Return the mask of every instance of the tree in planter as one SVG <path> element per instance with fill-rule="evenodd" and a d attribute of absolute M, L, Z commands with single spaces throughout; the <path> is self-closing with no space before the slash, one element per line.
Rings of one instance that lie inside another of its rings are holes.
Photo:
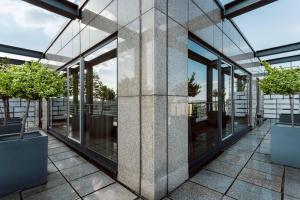
<path fill-rule="evenodd" d="M 4 125 L 10 119 L 9 108 L 9 98 L 13 96 L 11 89 L 12 76 L 11 75 L 9 72 L 9 59 L 1 59 L 0 62 L 0 95 L 2 99 L 4 112 Z"/>
<path fill-rule="evenodd" d="M 267 76 L 262 80 L 259 83 L 261 90 L 266 94 L 272 95 L 273 94 L 288 95 L 289 97 L 290 103 L 290 107 L 291 121 L 293 128 L 294 126 L 294 95 L 300 93 L 300 69 L 290 68 L 277 68 L 271 67 L 269 63 L 264 61 L 263 60 L 262 64 L 267 72 Z"/>
<path fill-rule="evenodd" d="M 27 62 L 20 66 L 14 66 L 9 69 L 12 75 L 12 91 L 16 96 L 20 98 L 26 99 L 27 103 L 26 110 L 22 122 L 22 126 L 20 135 L 23 140 L 25 130 L 25 126 L 28 116 L 28 114 L 31 100 L 38 100 L 44 98 L 48 100 L 51 97 L 58 96 L 64 93 L 65 78 L 63 76 L 41 64 L 42 63 L 31 61 L 33 62 Z"/>

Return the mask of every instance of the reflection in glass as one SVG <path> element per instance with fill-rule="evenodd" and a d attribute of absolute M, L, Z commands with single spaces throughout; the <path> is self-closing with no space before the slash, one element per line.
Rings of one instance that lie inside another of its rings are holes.
<path fill-rule="evenodd" d="M 222 110 L 222 139 L 224 139 L 232 135 L 232 105 L 231 101 L 232 97 L 232 80 L 231 76 L 232 66 L 223 61 L 222 60 L 221 69 L 221 77 L 222 85 L 221 94 L 222 100 L 221 98 Z"/>
<path fill-rule="evenodd" d="M 69 68 L 69 137 L 78 141 L 80 141 L 80 79 L 79 68 L 79 64 L 77 64 Z"/>
<path fill-rule="evenodd" d="M 67 109 L 68 104 L 67 91 L 67 80 L 66 78 L 65 89 L 65 94 L 60 97 L 51 98 L 50 101 L 50 118 L 49 123 L 50 121 L 49 128 L 50 128 L 56 132 L 61 134 L 63 135 L 67 135 L 68 128 L 67 125 Z M 67 77 L 67 73 L 66 70 L 64 70 L 60 72 L 66 77 Z"/>
<path fill-rule="evenodd" d="M 117 162 L 117 62 L 115 58 L 103 62 L 101 59 L 96 58 L 85 63 L 85 108 L 84 108 L 86 120 L 85 121 L 86 146 L 90 149 L 116 162 Z M 96 63 L 95 59 L 100 61 Z"/>
<path fill-rule="evenodd" d="M 235 68 L 234 71 L 234 107 L 234 131 L 236 132 L 240 132 L 240 131 L 248 128 L 249 126 L 250 119 L 249 112 L 249 98 L 250 80 L 250 76 L 244 71 L 238 68 Z"/>
<path fill-rule="evenodd" d="M 190 41 L 189 46 L 192 52 L 188 64 L 188 99 L 189 105 L 188 109 L 189 133 L 189 160 L 192 161 L 198 159 L 210 150 L 212 150 L 218 143 L 219 128 L 218 127 L 218 103 L 219 99 L 218 78 L 218 72 L 217 63 L 218 57 L 208 51 L 200 46 Z"/>

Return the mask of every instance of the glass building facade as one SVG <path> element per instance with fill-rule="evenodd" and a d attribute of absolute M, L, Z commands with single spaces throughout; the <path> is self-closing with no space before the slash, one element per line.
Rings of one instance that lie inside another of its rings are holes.
<path fill-rule="evenodd" d="M 48 105 L 48 131 L 109 171 L 121 182 L 136 192 L 149 199 L 158 199 L 177 187 L 199 168 L 251 129 L 253 118 L 252 112 L 255 107 L 251 92 L 252 84 L 252 76 L 245 64 L 255 60 L 253 51 L 233 22 L 222 18 L 222 6 L 215 0 L 200 1 L 188 0 L 171 0 L 167 1 L 149 0 L 110 0 L 106 1 L 90 0 L 81 4 L 82 19 L 70 21 L 53 42 L 46 53 L 46 59 L 64 63 L 57 70 L 66 76 L 65 94 L 51 99 Z"/>

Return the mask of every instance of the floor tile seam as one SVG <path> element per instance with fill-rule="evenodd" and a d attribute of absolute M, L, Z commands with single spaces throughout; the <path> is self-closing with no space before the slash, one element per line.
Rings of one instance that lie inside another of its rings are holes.
<path fill-rule="evenodd" d="M 89 195 L 90 195 L 99 191 L 108 187 L 117 183 L 113 178 L 113 182 L 96 190 L 87 194 L 86 194 L 82 196 L 79 196 L 84 199 L 86 197 Z"/>
<path fill-rule="evenodd" d="M 203 168 L 204 170 L 215 173 L 221 175 L 234 179 L 236 178 L 225 174 L 219 173 L 221 172 L 214 171 L 209 169 Z M 226 164 L 227 164 L 227 163 L 226 162 Z"/>
<path fill-rule="evenodd" d="M 49 147 L 49 143 L 48 145 L 48 149 L 53 149 L 61 147 L 65 147 L 66 146 L 63 142 L 61 145 L 62 146 Z M 50 143 L 50 145 L 51 145 L 51 144 Z"/>
<path fill-rule="evenodd" d="M 223 196 L 224 194 L 214 189 L 207 187 L 209 186 L 201 185 L 201 184 L 191 180 L 186 181 L 189 182 L 190 182 L 205 188 L 211 190 L 220 194 Z"/>
<path fill-rule="evenodd" d="M 285 177 L 285 166 L 284 169 L 282 179 L 281 192 L 281 200 L 284 200 L 284 191 Z"/>
<path fill-rule="evenodd" d="M 65 168 L 61 169 L 58 168 L 57 165 L 55 165 L 57 169 L 62 170 L 64 170 L 79 166 L 79 165 L 88 163 L 90 164 L 92 163 L 90 163 L 86 160 L 84 162 L 78 163 L 70 167 Z M 54 164 L 57 164 L 53 162 L 51 162 Z M 67 160 L 66 158 L 65 160 Z M 63 161 L 63 160 L 62 159 L 62 161 Z M 58 160 L 58 162 L 59 162 L 59 161 Z"/>
<path fill-rule="evenodd" d="M 70 152 L 68 151 L 72 151 L 75 152 L 73 150 L 68 147 L 66 145 L 66 148 L 68 148 L 67 151 L 58 152 L 50 155 L 48 153 L 48 156 L 55 155 L 61 153 Z M 62 148 L 60 147 L 55 147 L 58 148 Z M 56 148 L 51 148 L 54 149 Z M 49 148 L 48 149 L 49 151 Z"/>
<path fill-rule="evenodd" d="M 80 157 L 80 155 L 76 154 L 78 155 L 74 155 L 71 157 L 65 158 L 61 160 L 57 160 L 53 161 L 50 157 L 49 155 L 49 159 L 50 159 L 52 163 L 61 161 L 65 160 L 76 157 Z"/>
<path fill-rule="evenodd" d="M 237 177 L 241 174 L 242 171 L 246 166 L 250 160 L 253 156 L 256 151 L 259 147 L 262 142 L 263 138 L 260 140 L 260 141 L 259 145 L 258 145 L 249 158 L 245 164 L 238 173 L 234 180 L 228 188 L 224 194 L 225 195 L 229 196 L 227 194 L 228 192 L 236 181 L 237 179 L 238 181 Z"/>
<path fill-rule="evenodd" d="M 273 191 L 281 194 L 281 184 L 280 187 L 280 191 L 277 191 L 271 188 L 267 188 L 267 187 L 263 185 L 259 185 L 255 183 L 248 181 L 248 179 L 245 179 L 243 180 L 239 178 L 240 176 L 239 177 L 238 175 L 237 180 L 245 182 L 259 187 L 270 190 L 271 191 Z"/>

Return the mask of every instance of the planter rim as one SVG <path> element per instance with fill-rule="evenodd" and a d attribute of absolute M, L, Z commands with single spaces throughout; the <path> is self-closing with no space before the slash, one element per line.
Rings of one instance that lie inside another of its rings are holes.
<path fill-rule="evenodd" d="M 275 126 L 280 127 L 292 128 L 300 128 L 300 125 L 295 124 L 294 127 L 291 126 L 293 125 L 284 123 L 277 122 L 273 125 L 271 126 Z"/>
<path fill-rule="evenodd" d="M 31 138 L 26 138 L 22 139 L 18 138 L 14 139 L 3 140 L 1 141 L 0 139 L 0 143 L 8 142 L 17 141 L 30 140 L 43 137 L 47 137 L 47 135 L 44 131 L 40 130 L 35 130 L 37 131 L 31 131 L 23 133 L 26 135 L 27 134 L 34 133 L 38 133 L 41 135 Z M 14 136 L 18 136 L 21 134 L 19 133 L 12 133 L 14 134 L 10 134 L 0 135 L 0 138 L 4 138 Z"/>

